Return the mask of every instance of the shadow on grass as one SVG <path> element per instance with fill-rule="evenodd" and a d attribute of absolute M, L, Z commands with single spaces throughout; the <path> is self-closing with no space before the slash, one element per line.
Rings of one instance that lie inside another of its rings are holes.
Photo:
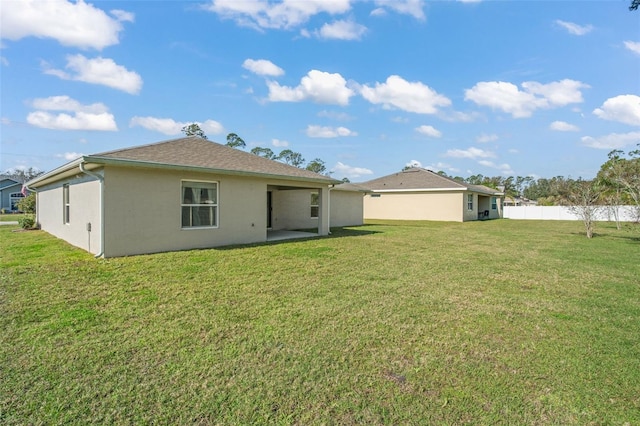
<path fill-rule="evenodd" d="M 306 237 L 301 237 L 286 239 L 262 242 L 246 244 L 241 244 L 218 247 L 212 247 L 211 250 L 221 250 L 219 251 L 233 250 L 248 247 L 257 247 L 261 246 L 285 244 L 294 242 L 321 239 L 330 239 L 352 237 L 357 237 L 382 233 L 382 231 L 376 230 L 372 230 L 362 229 L 370 225 L 362 225 L 355 227 L 339 227 L 331 228 L 330 235 L 323 236 L 317 235 Z M 318 232 L 314 229 L 310 229 L 308 230 L 295 230 L 302 232 Z"/>

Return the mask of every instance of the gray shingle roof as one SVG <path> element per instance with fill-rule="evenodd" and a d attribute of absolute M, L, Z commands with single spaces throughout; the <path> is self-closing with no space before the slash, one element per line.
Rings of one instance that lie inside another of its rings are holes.
<path fill-rule="evenodd" d="M 262 157 L 197 137 L 193 136 L 133 147 L 86 156 L 88 162 L 94 161 L 98 162 L 102 159 L 124 160 L 159 165 L 194 167 L 232 172 L 270 175 L 291 178 L 299 178 L 305 180 L 324 181 L 328 184 L 337 183 L 335 179 L 276 161 L 266 159 Z"/>
<path fill-rule="evenodd" d="M 422 168 L 415 167 L 359 184 L 374 191 L 411 190 L 465 190 L 495 195 L 500 192 L 499 191 L 480 185 L 470 185 L 438 174 L 432 171 Z"/>

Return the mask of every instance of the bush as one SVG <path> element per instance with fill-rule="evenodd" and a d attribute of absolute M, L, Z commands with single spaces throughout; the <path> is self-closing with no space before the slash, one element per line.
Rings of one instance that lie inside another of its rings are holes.
<path fill-rule="evenodd" d="M 26 214 L 18 219 L 18 222 L 20 226 L 24 229 L 33 229 L 35 225 L 35 216 Z"/>
<path fill-rule="evenodd" d="M 17 205 L 20 210 L 21 211 L 25 213 L 35 213 L 36 204 L 36 200 L 35 193 L 33 193 L 21 199 L 17 204 Z"/>

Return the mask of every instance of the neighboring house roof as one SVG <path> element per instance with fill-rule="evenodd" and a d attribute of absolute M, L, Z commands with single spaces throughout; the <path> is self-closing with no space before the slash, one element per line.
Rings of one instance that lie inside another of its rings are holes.
<path fill-rule="evenodd" d="M 25 182 L 24 178 L 13 176 L 4 175 L 0 175 L 0 182 L 7 181 L 12 181 L 16 184 L 21 184 Z"/>
<path fill-rule="evenodd" d="M 383 192 L 387 191 L 391 192 L 404 191 L 470 191 L 492 195 L 498 195 L 502 194 L 501 192 L 482 185 L 473 185 L 458 181 L 423 168 L 414 167 L 389 175 L 385 176 L 362 183 L 360 185 L 370 189 L 374 192 Z"/>
<path fill-rule="evenodd" d="M 338 191 L 359 192 L 366 193 L 371 192 L 371 190 L 362 186 L 358 184 L 350 183 L 343 183 L 341 184 L 336 186 L 331 189 L 334 191 Z"/>
<path fill-rule="evenodd" d="M 46 181 L 56 174 L 62 173 L 66 170 L 77 167 L 79 163 L 105 164 L 146 167 L 155 167 L 191 170 L 227 174 L 259 176 L 332 184 L 340 182 L 335 179 L 306 170 L 262 157 L 197 137 L 191 136 L 151 144 L 111 151 L 85 156 L 29 182 L 29 185 L 37 185 Z"/>

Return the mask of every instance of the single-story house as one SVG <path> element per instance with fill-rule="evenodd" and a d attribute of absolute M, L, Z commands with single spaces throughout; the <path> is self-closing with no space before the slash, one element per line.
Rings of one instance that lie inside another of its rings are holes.
<path fill-rule="evenodd" d="M 151 144 L 84 156 L 31 180 L 26 185 L 37 194 L 37 223 L 47 232 L 99 256 L 108 257 L 262 242 L 268 241 L 271 233 L 284 230 L 315 228 L 318 235 L 328 235 L 330 223 L 330 189 L 341 182 L 332 178 L 192 136 Z M 333 225 L 348 221 L 337 216 Z"/>
<path fill-rule="evenodd" d="M 364 198 L 364 219 L 416 220 L 453 221 L 462 222 L 467 221 L 498 218 L 502 217 L 502 192 L 480 185 L 473 185 L 458 181 L 423 168 L 414 167 L 403 171 L 368 181 L 360 184 L 371 191 Z"/>
<path fill-rule="evenodd" d="M 12 177 L 4 175 L 0 175 L 0 209 L 6 212 L 16 212 L 19 210 L 17 204 L 21 199 L 25 197 L 25 192 L 23 192 L 23 187 L 24 181 L 17 177 Z"/>

